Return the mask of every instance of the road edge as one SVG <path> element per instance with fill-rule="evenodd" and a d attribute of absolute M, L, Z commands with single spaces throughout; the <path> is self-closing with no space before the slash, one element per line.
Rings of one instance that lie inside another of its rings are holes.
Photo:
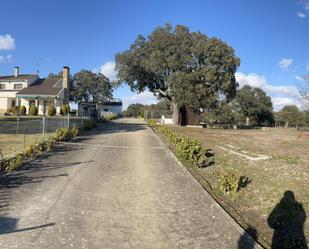
<path fill-rule="evenodd" d="M 202 185 L 187 168 L 175 155 L 170 149 L 169 147 L 153 129 L 153 128 L 147 125 L 147 126 L 156 137 L 163 143 L 164 147 L 168 153 L 178 165 L 185 168 L 190 174 L 195 182 L 205 191 L 208 198 L 217 209 L 232 226 L 238 231 L 241 236 L 245 235 L 247 238 L 255 243 L 255 247 L 263 249 L 264 248 L 265 249 L 265 247 L 261 245 L 258 241 L 254 240 L 246 231 L 224 208 L 221 204 L 216 201 L 206 188 L 202 186 Z"/>

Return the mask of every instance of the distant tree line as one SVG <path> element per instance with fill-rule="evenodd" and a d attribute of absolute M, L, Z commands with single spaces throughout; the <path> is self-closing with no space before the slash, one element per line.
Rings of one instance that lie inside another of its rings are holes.
<path fill-rule="evenodd" d="M 131 104 L 128 107 L 124 112 L 124 116 L 129 117 L 140 117 L 144 118 L 146 114 L 148 116 L 145 118 L 157 119 L 164 115 L 168 117 L 172 115 L 172 106 L 170 102 L 166 100 L 162 100 L 157 103 L 158 104 L 144 105 L 139 103 Z"/>
<path fill-rule="evenodd" d="M 300 111 L 296 105 L 287 105 L 277 112 L 273 112 L 273 105 L 270 97 L 261 89 L 246 85 L 242 88 L 237 90 L 235 98 L 230 103 L 222 103 L 217 106 L 217 108 L 210 111 L 205 111 L 201 114 L 203 122 L 211 126 L 227 124 L 245 125 L 258 126 L 271 126 L 292 127 L 309 126 L 309 110 Z M 150 115 L 146 118 L 160 118 L 162 114 L 171 118 L 172 110 L 172 102 L 165 100 L 160 100 L 157 104 L 147 105 L 140 104 L 138 103 L 129 105 L 126 111 L 124 111 L 124 115 L 128 117 L 144 117 L 144 115 Z"/>

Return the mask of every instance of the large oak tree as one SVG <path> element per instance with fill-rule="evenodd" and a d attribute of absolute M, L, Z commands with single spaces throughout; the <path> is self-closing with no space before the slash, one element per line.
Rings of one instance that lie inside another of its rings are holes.
<path fill-rule="evenodd" d="M 178 25 L 174 28 L 168 24 L 163 27 L 156 28 L 150 35 L 146 37 L 139 35 L 136 40 L 129 49 L 116 55 L 116 67 L 118 79 L 118 83 L 127 83 L 133 91 L 141 92 L 148 89 L 156 96 L 160 98 L 165 98 L 172 101 L 174 110 L 174 122 L 178 124 L 178 113 L 179 107 L 184 106 L 194 108 L 202 108 L 206 110 L 215 108 L 219 101 L 229 101 L 235 96 L 238 85 L 235 78 L 235 73 L 241 61 L 234 55 L 234 49 L 219 39 L 215 38 L 210 38 L 200 32 L 191 32 L 187 26 Z"/>
<path fill-rule="evenodd" d="M 107 77 L 100 73 L 95 73 L 91 71 L 87 70 L 82 70 L 74 74 L 73 86 L 72 93 L 73 101 L 78 102 L 98 102 L 103 101 L 106 99 L 112 98 L 112 86 L 110 81 Z"/>
<path fill-rule="evenodd" d="M 244 87 L 238 90 L 235 98 L 232 103 L 233 104 L 233 108 L 235 112 L 242 115 L 247 118 L 254 119 L 259 125 L 266 124 L 271 124 L 274 122 L 273 111 L 273 105 L 270 97 L 266 95 L 266 93 L 260 88 L 256 88 L 246 85 Z"/>

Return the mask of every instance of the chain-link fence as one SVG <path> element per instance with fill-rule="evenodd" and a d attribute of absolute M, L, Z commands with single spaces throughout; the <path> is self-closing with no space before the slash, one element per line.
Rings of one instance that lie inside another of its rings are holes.
<path fill-rule="evenodd" d="M 83 128 L 85 120 L 90 118 L 79 118 L 67 116 L 68 117 L 0 117 L 0 152 L 3 157 L 8 157 L 14 154 L 23 150 L 26 145 L 34 143 L 40 140 L 48 137 L 52 135 L 59 128 L 67 127 L 71 127 L 75 126 L 79 128 Z"/>

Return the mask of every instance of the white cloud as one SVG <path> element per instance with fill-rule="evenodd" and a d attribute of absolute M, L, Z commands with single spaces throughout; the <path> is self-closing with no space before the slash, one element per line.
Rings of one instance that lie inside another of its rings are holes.
<path fill-rule="evenodd" d="M 306 14 L 302 12 L 298 12 L 297 15 L 298 17 L 302 18 L 306 18 L 307 15 Z"/>
<path fill-rule="evenodd" d="M 309 11 L 309 2 L 307 2 L 306 4 L 305 2 L 304 9 L 307 11 Z"/>
<path fill-rule="evenodd" d="M 6 51 L 13 50 L 15 49 L 15 40 L 11 35 L 7 34 L 5 35 L 0 35 L 0 51 L 3 50 L 8 50 Z"/>
<path fill-rule="evenodd" d="M 8 54 L 6 57 L 7 60 L 10 64 L 12 61 L 12 54 Z"/>
<path fill-rule="evenodd" d="M 303 77 L 302 77 L 298 75 L 296 75 L 295 78 L 296 79 L 300 81 L 303 81 L 304 80 Z"/>
<path fill-rule="evenodd" d="M 111 61 L 109 61 L 105 63 L 101 66 L 99 71 L 107 77 L 112 81 L 116 79 L 117 74 L 115 68 L 115 62 Z"/>
<path fill-rule="evenodd" d="M 269 94 L 273 94 L 282 95 L 293 97 L 299 97 L 299 93 L 298 89 L 294 86 L 290 85 L 278 86 L 272 85 L 268 83 L 265 77 L 254 73 L 249 73 L 251 74 L 246 75 L 238 71 L 235 75 L 236 79 L 239 84 L 241 89 L 244 85 L 249 85 L 253 87 L 258 87 L 262 89 Z"/>
<path fill-rule="evenodd" d="M 285 97 L 272 97 L 272 100 L 274 108 L 277 111 L 281 110 L 284 106 L 289 105 L 295 105 L 299 108 L 301 108 L 302 105 L 298 99 Z"/>
<path fill-rule="evenodd" d="M 150 92 L 148 91 L 146 91 L 139 94 L 136 94 L 132 96 L 124 97 L 122 98 L 123 104 L 123 108 L 124 110 L 127 109 L 128 105 L 135 103 L 140 103 L 146 105 L 148 105 L 153 104 L 158 102 L 158 101 L 154 95 Z"/>
<path fill-rule="evenodd" d="M 279 67 L 282 69 L 286 69 L 293 63 L 293 59 L 283 58 L 278 62 Z"/>
<path fill-rule="evenodd" d="M 254 73 L 249 73 L 251 74 L 246 75 L 238 71 L 235 75 L 236 79 L 239 84 L 241 89 L 244 85 L 249 85 L 253 87 L 258 87 L 264 90 L 267 94 L 267 95 L 271 96 L 274 106 L 274 110 L 278 110 L 287 103 L 288 104 L 296 104 L 300 107 L 300 103 L 298 100 L 300 96 L 299 91 L 299 90 L 296 86 L 290 85 L 286 85 L 276 86 L 268 83 L 265 77 Z"/>
<path fill-rule="evenodd" d="M 5 58 L 4 57 L 0 55 L 0 63 L 4 62 Z"/>

